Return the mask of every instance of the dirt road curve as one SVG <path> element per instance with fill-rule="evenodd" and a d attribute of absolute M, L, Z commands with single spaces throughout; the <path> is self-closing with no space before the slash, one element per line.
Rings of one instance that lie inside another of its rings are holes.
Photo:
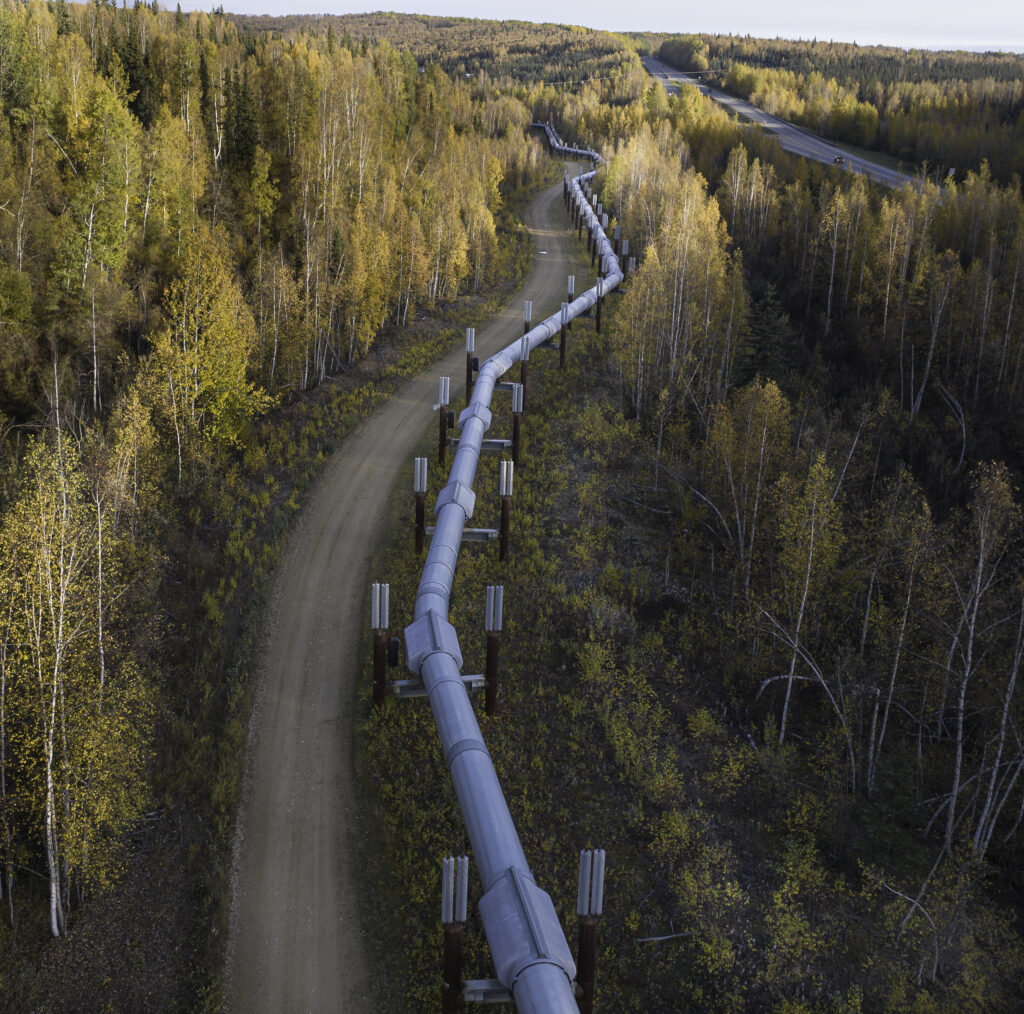
<path fill-rule="evenodd" d="M 278 574 L 268 622 L 267 653 L 251 729 L 246 784 L 233 858 L 233 897 L 226 972 L 228 1008 L 235 1014 L 372 1011 L 375 1007 L 373 977 L 356 918 L 356 871 L 349 861 L 355 825 L 356 798 L 352 778 L 354 680 L 365 675 L 365 660 L 356 655 L 361 626 L 368 622 L 368 558 L 379 533 L 380 508 L 400 472 L 410 472 L 413 450 L 429 422 L 439 374 L 464 377 L 465 352 L 460 344 L 441 365 L 407 384 L 350 437 L 330 461 L 302 513 Z M 556 311 L 565 294 L 571 245 L 558 184 L 531 202 L 526 218 L 537 242 L 535 266 L 523 287 L 498 316 L 477 331 L 477 349 L 482 359 L 522 334 L 522 299 L 534 300 L 536 322 Z"/>

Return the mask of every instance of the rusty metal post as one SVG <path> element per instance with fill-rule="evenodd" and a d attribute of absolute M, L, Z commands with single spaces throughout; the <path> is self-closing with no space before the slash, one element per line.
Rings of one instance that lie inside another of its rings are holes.
<path fill-rule="evenodd" d="M 466 337 L 466 404 L 468 408 L 472 396 L 474 381 L 474 371 L 473 366 L 475 354 L 475 328 L 467 328 Z"/>
<path fill-rule="evenodd" d="M 486 593 L 485 616 L 485 628 L 487 641 L 485 675 L 485 711 L 488 716 L 494 716 L 496 709 L 496 696 L 498 676 L 498 650 L 503 621 L 503 585 L 487 586 Z"/>
<path fill-rule="evenodd" d="M 446 857 L 442 864 L 442 920 L 444 941 L 442 975 L 442 1011 L 446 1014 L 455 1014 L 463 1008 L 462 981 L 462 951 L 464 924 L 466 919 L 468 898 L 468 858 L 464 856 L 458 858 Z"/>
<path fill-rule="evenodd" d="M 386 669 L 387 647 L 387 631 L 378 629 L 374 634 L 373 649 L 373 664 L 374 678 L 373 701 L 378 708 L 382 707 L 386 698 Z"/>
<path fill-rule="evenodd" d="M 415 546 L 417 554 L 423 552 L 425 540 L 425 494 L 421 493 L 415 493 Z"/>
<path fill-rule="evenodd" d="M 499 550 L 499 561 L 504 562 L 507 560 L 509 546 L 510 532 L 511 497 L 503 495 L 502 499 L 500 529 Z"/>
<path fill-rule="evenodd" d="M 521 422 L 524 402 L 522 385 L 513 385 L 512 392 L 512 460 L 514 465 L 518 467 L 520 458 L 521 446 Z"/>
<path fill-rule="evenodd" d="M 500 639 L 500 634 L 495 631 L 488 631 L 487 636 L 486 663 L 485 672 L 485 711 L 488 716 L 494 716 L 496 709 L 496 696 L 498 676 L 498 651 Z"/>
<path fill-rule="evenodd" d="M 510 461 L 502 461 L 500 465 L 499 488 L 499 494 L 501 498 L 501 518 L 499 532 L 499 560 L 503 562 L 507 559 L 509 545 L 510 529 L 511 499 L 513 488 L 514 464 Z"/>
<path fill-rule="evenodd" d="M 463 1007 L 461 976 L 462 972 L 462 949 L 464 928 L 461 923 L 452 922 L 444 925 L 443 981 L 442 986 L 442 1014 L 457 1014 Z"/>
<path fill-rule="evenodd" d="M 373 703 L 379 709 L 383 707 L 387 694 L 386 674 L 387 660 L 387 629 L 389 622 L 389 584 L 373 583 L 371 587 L 371 626 L 374 632 L 373 645 Z"/>
<path fill-rule="evenodd" d="M 595 986 L 598 916 L 588 915 L 579 918 L 579 942 L 577 966 L 577 1000 L 580 1014 L 593 1014 Z"/>
<path fill-rule="evenodd" d="M 522 399 L 525 400 L 525 394 L 527 378 L 527 369 L 529 361 L 530 350 L 529 343 L 525 335 L 521 338 L 520 355 L 521 372 L 520 383 L 522 387 Z"/>
<path fill-rule="evenodd" d="M 575 276 L 569 274 L 567 284 L 567 302 L 571 304 L 574 300 Z M 566 325 L 567 332 L 571 330 L 571 319 L 568 319 Z"/>
<path fill-rule="evenodd" d="M 438 461 L 439 466 L 444 466 L 446 459 L 448 418 L 448 409 L 450 394 L 450 377 L 441 377 L 439 385 L 439 400 L 438 404 L 439 416 Z"/>
<path fill-rule="evenodd" d="M 577 966 L 577 1002 L 580 1014 L 592 1014 L 594 1007 L 598 919 L 603 910 L 604 873 L 606 855 L 603 849 L 584 849 L 580 854 L 577 911 L 579 919 L 579 944 Z"/>
<path fill-rule="evenodd" d="M 417 553 L 421 553 L 424 547 L 425 537 L 425 499 L 427 488 L 427 458 L 418 456 L 414 461 L 414 487 L 415 509 L 415 546 Z"/>
<path fill-rule="evenodd" d="M 566 347 L 568 328 L 568 303 L 561 303 L 561 322 L 559 352 L 559 363 L 560 369 L 564 370 L 566 362 Z"/>

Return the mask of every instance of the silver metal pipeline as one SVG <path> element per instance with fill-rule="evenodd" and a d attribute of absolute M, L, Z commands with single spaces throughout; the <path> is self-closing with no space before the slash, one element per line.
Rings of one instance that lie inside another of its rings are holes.
<path fill-rule="evenodd" d="M 408 666 L 424 683 L 484 890 L 479 907 L 498 979 L 512 995 L 521 1014 L 578 1014 L 572 986 L 576 972 L 575 961 L 549 895 L 535 883 L 461 676 L 463 661 L 455 627 L 448 621 L 450 597 L 463 530 L 475 507 L 473 485 L 484 435 L 491 423 L 490 401 L 497 382 L 521 357 L 524 344 L 531 350 L 553 338 L 561 330 L 561 309 L 482 364 L 469 404 L 459 417 L 460 437 L 448 480 L 435 505 L 436 524 L 417 592 L 413 622 L 405 630 Z M 606 276 L 568 305 L 568 320 L 584 312 L 621 282 L 623 275 L 611 245 L 580 186 L 596 174 L 587 173 L 569 182 L 571 197 L 595 231 L 599 262 Z M 596 152 L 562 146 L 547 127 L 553 149 L 598 161 Z"/>
<path fill-rule="evenodd" d="M 549 123 L 534 121 L 533 126 L 544 129 L 547 135 L 551 149 L 561 154 L 588 159 L 596 163 L 604 162 L 600 154 L 590 149 L 565 145 Z"/>

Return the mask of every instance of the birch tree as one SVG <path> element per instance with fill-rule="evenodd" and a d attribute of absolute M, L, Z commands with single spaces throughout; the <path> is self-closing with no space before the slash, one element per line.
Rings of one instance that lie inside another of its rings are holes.
<path fill-rule="evenodd" d="M 1008 471 L 1000 462 L 980 467 L 975 477 L 973 494 L 947 567 L 953 597 L 946 625 L 948 641 L 945 653 L 941 696 L 936 717 L 937 729 L 945 728 L 947 699 L 952 696 L 953 722 L 953 751 L 950 788 L 935 816 L 945 812 L 943 846 L 946 853 L 952 849 L 961 812 L 959 804 L 960 795 L 968 781 L 968 762 L 967 723 L 970 713 L 972 691 L 980 692 L 983 688 L 977 686 L 991 660 L 991 634 L 996 624 L 1005 621 L 998 589 L 1010 569 L 1009 552 L 1020 527 L 1020 510 L 1013 498 Z M 1010 665 L 1010 682 L 1016 683 L 1016 666 Z"/>
<path fill-rule="evenodd" d="M 714 408 L 705 445 L 710 495 L 714 504 L 714 513 L 736 558 L 744 591 L 750 590 L 751 572 L 770 490 L 780 478 L 791 448 L 792 426 L 790 405 L 773 380 L 753 382 L 732 393 L 727 401 Z"/>
<path fill-rule="evenodd" d="M 211 230 L 201 223 L 186 243 L 174 278 L 165 295 L 165 323 L 152 338 L 151 368 L 163 393 L 162 410 L 174 433 L 179 484 L 194 484 L 205 456 L 237 441 L 244 427 L 264 406 L 264 395 L 249 378 L 250 358 L 256 341 L 252 316 L 225 259 L 224 245 Z"/>
<path fill-rule="evenodd" d="M 843 539 L 840 510 L 832 498 L 835 490 L 835 476 L 822 454 L 817 454 L 801 490 L 786 476 L 779 487 L 782 509 L 779 524 L 779 545 L 778 560 L 781 582 L 778 598 L 780 613 L 778 617 L 763 609 L 773 635 L 780 640 L 789 650 L 788 672 L 783 675 L 786 686 L 779 727 L 779 743 L 785 742 L 793 684 L 796 677 L 798 661 L 806 661 L 804 643 L 807 621 L 822 605 L 817 598 L 836 564 Z"/>
<path fill-rule="evenodd" d="M 102 528 L 94 505 L 98 502 L 109 512 L 115 494 L 91 493 L 76 445 L 59 431 L 32 444 L 18 493 L 2 521 L 0 537 L 7 561 L 3 573 L 7 622 L 2 643 L 3 807 L 6 875 L 10 891 L 10 841 L 15 835 L 11 813 L 21 818 L 21 838 L 40 842 L 45 860 L 49 897 L 49 928 L 53 937 L 65 934 L 72 898 L 93 886 L 103 886 L 117 875 L 123 833 L 143 807 L 149 720 L 148 693 L 138 670 L 107 627 L 115 604 L 125 592 L 115 577 L 118 535 L 108 515 L 109 528 Z M 9 784 L 14 783 L 16 799 L 11 798 Z M 106 486 L 113 477 L 97 477 Z"/>

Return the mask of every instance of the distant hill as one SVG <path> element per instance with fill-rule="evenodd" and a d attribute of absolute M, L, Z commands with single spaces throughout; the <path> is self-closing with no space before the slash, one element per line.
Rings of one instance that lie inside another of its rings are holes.
<path fill-rule="evenodd" d="M 447 73 L 474 76 L 484 73 L 491 79 L 528 84 L 539 82 L 567 82 L 585 79 L 599 79 L 637 66 L 632 48 L 621 36 L 584 27 L 535 23 L 513 20 L 499 21 L 381 12 L 367 14 L 262 16 L 226 15 L 242 32 L 255 33 L 270 32 L 286 37 L 303 34 L 322 35 L 331 31 L 340 43 L 346 36 L 356 44 L 386 42 L 400 50 L 412 53 L 420 64 L 437 62 Z"/>

